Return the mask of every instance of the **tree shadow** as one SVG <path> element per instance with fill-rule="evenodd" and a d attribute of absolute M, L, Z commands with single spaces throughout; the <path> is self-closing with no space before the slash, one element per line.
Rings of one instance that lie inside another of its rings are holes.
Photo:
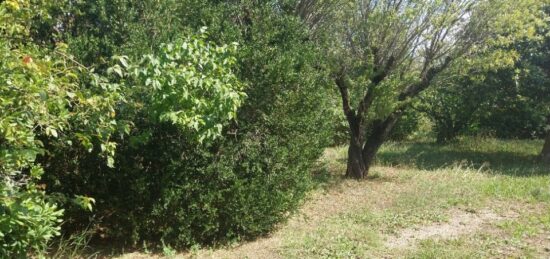
<path fill-rule="evenodd" d="M 311 173 L 312 189 L 321 189 L 326 191 L 336 186 L 340 186 L 347 178 L 345 177 L 343 173 L 331 171 L 326 163 L 320 163 L 315 165 Z"/>
<path fill-rule="evenodd" d="M 477 169 L 482 169 L 491 173 L 496 174 L 515 176 L 520 177 L 538 175 L 550 175 L 550 164 L 540 162 L 537 155 L 524 152 L 508 150 L 474 150 L 462 147 L 457 149 L 453 144 L 447 145 L 442 145 L 431 143 L 407 143 L 403 144 L 398 144 L 392 148 L 382 149 L 377 156 L 377 162 L 382 165 L 395 166 L 408 166 L 426 170 L 431 170 L 459 165 Z"/>

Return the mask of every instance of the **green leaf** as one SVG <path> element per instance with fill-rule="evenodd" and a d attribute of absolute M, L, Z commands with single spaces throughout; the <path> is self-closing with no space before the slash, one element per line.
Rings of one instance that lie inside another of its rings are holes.
<path fill-rule="evenodd" d="M 111 168 L 114 168 L 114 162 L 115 162 L 113 157 L 109 156 L 107 158 L 107 166 Z"/>

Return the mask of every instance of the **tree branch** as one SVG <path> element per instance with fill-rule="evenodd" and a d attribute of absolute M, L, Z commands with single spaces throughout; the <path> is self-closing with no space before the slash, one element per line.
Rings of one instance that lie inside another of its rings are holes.
<path fill-rule="evenodd" d="M 367 91 L 364 97 L 360 103 L 358 108 L 357 115 L 360 118 L 362 118 L 364 113 L 369 109 L 375 99 L 374 88 L 378 86 L 390 73 L 395 61 L 395 57 L 391 56 L 384 67 L 377 73 L 374 76 L 371 80 L 369 87 L 367 87 Z"/>
<path fill-rule="evenodd" d="M 346 81 L 345 77 L 346 76 L 342 73 L 335 77 L 335 82 L 339 89 L 342 100 L 342 105 L 344 113 L 349 122 L 355 118 L 355 112 L 351 109 L 349 96 L 348 85 Z"/>
<path fill-rule="evenodd" d="M 422 73 L 420 82 L 413 84 L 408 87 L 399 95 L 398 100 L 403 101 L 410 97 L 414 97 L 424 90 L 430 85 L 434 78 L 448 67 L 453 60 L 454 59 L 448 56 L 441 65 L 427 69 L 425 73 Z"/>

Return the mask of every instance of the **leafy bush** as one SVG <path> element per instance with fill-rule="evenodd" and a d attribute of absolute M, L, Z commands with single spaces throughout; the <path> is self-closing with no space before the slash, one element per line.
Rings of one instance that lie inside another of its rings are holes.
<path fill-rule="evenodd" d="M 22 0 L 0 2 L 0 216 L 0 257 L 26 257 L 28 253 L 41 253 L 51 239 L 59 233 L 60 218 L 63 212 L 52 198 L 43 191 L 45 186 L 38 184 L 44 172 L 42 164 L 37 163 L 37 159 L 49 151 L 45 146 L 84 146 L 91 151 L 102 146 L 101 151 L 96 152 L 102 164 L 111 159 L 114 152 L 113 143 L 109 141 L 112 133 L 116 128 L 116 123 L 112 119 L 113 105 L 119 98 L 116 86 L 103 83 L 103 79 L 83 68 L 66 52 L 66 45 L 60 43 L 53 49 L 47 48 L 29 41 L 33 21 L 41 19 L 47 2 L 37 3 Z M 69 197 L 63 201 L 71 200 L 82 205 L 89 206 L 84 199 Z M 95 83 L 87 83 L 83 78 L 96 76 Z"/>
<path fill-rule="evenodd" d="M 143 242 L 151 242 L 179 248 L 198 243 L 211 243 L 251 237 L 266 233 L 295 209 L 309 187 L 309 170 L 331 137 L 330 102 L 326 71 L 318 63 L 319 57 L 302 22 L 269 4 L 242 3 L 238 4 L 212 3 L 201 1 L 169 2 L 159 11 L 155 1 L 132 2 L 128 1 L 61 2 L 3 1 L 0 33 L 14 33 L 1 38 L 0 102 L 2 114 L 0 121 L 1 187 L 0 207 L 9 217 L 2 218 L 3 255 L 20 255 L 42 249 L 57 232 L 61 210 L 53 204 L 64 204 L 64 231 L 77 233 L 92 223 L 98 235 L 133 245 Z M 219 43 L 208 42 L 205 35 L 174 40 L 202 27 L 204 22 L 214 30 L 209 38 Z M 169 33 L 150 37 L 153 31 L 163 31 L 166 26 L 174 29 Z M 149 15 L 151 23 L 143 26 L 140 15 Z M 234 45 L 227 46 L 221 42 L 241 42 L 238 54 Z M 236 22 L 233 17 L 246 16 L 250 23 Z M 123 19 L 132 31 L 116 27 Z M 81 206 L 91 211 L 94 200 L 93 214 L 83 213 Z M 21 218 L 32 216 L 22 228 Z M 110 29 L 90 31 L 90 26 Z M 181 13 L 188 13 L 185 19 L 179 19 Z M 209 14 L 203 16 L 204 7 L 209 9 Z M 94 70 L 85 67 L 93 64 Z"/>
<path fill-rule="evenodd" d="M 65 231 L 76 231 L 92 223 L 98 231 L 97 236 L 135 246 L 145 242 L 182 249 L 194 244 L 214 243 L 257 236 L 266 233 L 295 210 L 309 187 L 309 170 L 329 142 L 332 128 L 329 109 L 330 92 L 325 71 L 317 66 L 318 57 L 313 43 L 304 41 L 308 33 L 302 23 L 291 16 L 274 11 L 270 5 L 251 5 L 246 8 L 225 4 L 209 4 L 211 21 L 209 38 L 222 42 L 240 42 L 239 51 L 235 52 L 222 44 L 206 43 L 202 36 L 185 41 L 192 51 L 180 48 L 184 43 L 172 45 L 139 46 L 143 49 L 153 49 L 152 54 L 139 63 L 141 53 L 126 52 L 126 47 L 112 50 L 116 55 L 128 54 L 129 58 L 116 58 L 119 65 L 107 70 L 124 90 L 125 102 L 118 105 L 116 112 L 117 121 L 128 125 L 128 135 L 123 134 L 116 139 L 117 152 L 114 161 L 115 169 L 99 163 L 96 155 L 75 151 L 70 147 L 52 147 L 48 155 L 41 158 L 47 173 L 44 178 L 49 191 L 67 195 L 84 194 L 97 199 L 92 220 L 75 208 L 66 208 Z M 181 28 L 182 33 L 200 28 L 203 24 L 184 24 L 193 20 L 180 24 L 165 24 L 161 22 L 179 21 L 163 17 L 151 29 L 164 27 Z M 126 38 L 149 43 L 148 35 L 137 30 Z M 251 24 L 233 23 L 231 17 L 248 14 Z M 172 66 L 169 55 L 183 57 L 178 66 Z M 189 8 L 188 17 L 196 17 L 202 8 Z M 181 3 L 171 3 L 173 11 L 188 7 Z M 182 99 L 186 91 L 198 102 Z M 241 102 L 240 84 L 247 97 Z M 121 42 L 120 46 L 130 46 L 133 42 Z M 204 85 L 190 84 L 195 79 Z M 231 112 L 241 104 L 235 116 Z M 154 84 L 151 74 L 160 82 Z M 157 70 L 149 65 L 164 67 Z M 216 33 L 222 26 L 224 33 Z M 86 52 L 78 56 L 90 57 Z M 142 73 L 144 68 L 153 73 Z M 205 5 L 199 1 L 193 5 Z M 178 83 L 170 83 L 173 77 Z"/>
<path fill-rule="evenodd" d="M 0 189 L 0 196 L 3 200 L 0 204 L 0 236 L 0 257 L 5 258 L 25 258 L 28 252 L 32 251 L 43 252 L 47 247 L 47 241 L 59 234 L 60 229 L 59 225 L 63 211 L 58 209 L 56 205 L 47 202 L 43 191 L 33 190 L 20 191 L 1 184 Z"/>
<path fill-rule="evenodd" d="M 389 137 L 391 140 L 400 141 L 405 140 L 419 131 L 420 127 L 421 114 L 415 110 L 408 108 L 396 124 Z"/>

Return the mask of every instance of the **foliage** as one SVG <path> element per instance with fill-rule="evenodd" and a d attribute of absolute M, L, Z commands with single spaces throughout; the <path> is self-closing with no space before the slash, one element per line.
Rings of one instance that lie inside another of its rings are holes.
<path fill-rule="evenodd" d="M 7 216 L 0 219 L 1 256 L 22 256 L 41 252 L 54 235 L 78 233 L 90 226 L 92 243 L 118 241 L 125 246 L 151 245 L 173 255 L 175 249 L 251 238 L 267 233 L 296 209 L 311 186 L 310 172 L 325 148 L 335 136 L 334 130 L 344 119 L 350 139 L 350 161 L 360 161 L 356 176 L 364 176 L 376 153 L 386 138 L 404 140 L 418 129 L 421 115 L 412 108 L 429 110 L 443 118 L 435 128 L 442 133 L 447 128 L 453 133 L 492 127 L 514 136 L 541 132 L 539 118 L 548 112 L 545 98 L 539 98 L 545 78 L 545 47 L 539 42 L 544 20 L 536 15 L 540 7 L 538 0 L 527 0 L 515 5 L 506 0 L 486 1 L 381 1 L 244 0 L 240 1 L 196 0 L 93 0 L 5 0 L 0 2 L 0 211 Z M 512 117 L 529 114 L 529 119 L 512 125 Z M 344 111 L 344 118 L 335 113 L 336 104 Z M 63 229 L 58 225 L 63 216 Z"/>
<path fill-rule="evenodd" d="M 47 156 L 41 158 L 46 167 L 45 181 L 49 191 L 67 195 L 82 194 L 95 198 L 94 217 L 90 218 L 74 208 L 67 207 L 65 232 L 76 231 L 92 223 L 98 231 L 96 241 L 117 240 L 129 246 L 151 243 L 181 249 L 197 244 L 215 243 L 252 237 L 266 233 L 296 209 L 309 187 L 309 171 L 332 135 L 329 111 L 331 92 L 328 87 L 326 69 L 318 65 L 319 55 L 314 44 L 307 40 L 308 32 L 302 23 L 292 15 L 278 10 L 269 3 L 261 4 L 245 1 L 241 3 L 223 3 L 199 1 L 168 1 L 157 11 L 156 1 L 143 1 L 130 7 L 126 17 L 118 16 L 118 11 L 105 15 L 114 17 L 97 20 L 95 15 L 82 14 L 66 26 L 79 32 L 73 35 L 62 31 L 59 37 L 73 43 L 90 38 L 103 39 L 113 55 L 116 64 L 110 68 L 98 67 L 123 89 L 125 101 L 116 106 L 116 117 L 124 134 L 116 138 L 117 151 L 113 170 L 98 162 L 95 155 L 76 151 L 69 147 L 53 147 Z M 87 24 L 100 23 L 99 28 L 116 22 L 128 24 L 132 31 L 123 31 L 123 40 L 110 44 L 120 31 L 85 31 Z M 76 56 L 93 63 L 110 57 L 93 57 L 93 49 L 70 47 Z M 172 40 L 175 35 L 201 30 L 206 24 L 210 35 L 202 34 L 182 40 Z M 109 2 L 93 2 L 96 9 L 81 9 L 82 13 L 111 9 Z M 226 46 L 223 42 L 239 42 L 238 52 L 234 45 Z M 151 53 L 141 58 L 144 51 Z M 174 42 L 170 46 L 161 42 Z M 172 28 L 169 34 L 164 28 Z"/>
<path fill-rule="evenodd" d="M 0 245 L 0 256 L 4 258 L 25 258 L 28 251 L 43 252 L 47 247 L 47 242 L 55 236 L 60 234 L 60 229 L 59 225 L 63 211 L 53 204 L 44 199 L 44 192 L 38 190 L 14 191 L 13 188 L 6 188 L 6 186 L 0 186 L 0 194 L 2 199 L 0 207 L 0 239 L 2 241 Z"/>
<path fill-rule="evenodd" d="M 0 4 L 0 181 L 0 208 L 2 215 L 0 222 L 0 255 L 5 256 L 26 256 L 26 252 L 35 251 L 40 252 L 52 237 L 59 234 L 59 221 L 62 211 L 44 192 L 44 186 L 37 184 L 45 172 L 41 164 L 37 162 L 37 157 L 48 153 L 46 145 L 81 146 L 91 151 L 94 147 L 92 141 L 104 147 L 98 154 L 103 158 L 112 159 L 114 148 L 110 138 L 117 125 L 112 118 L 113 106 L 120 98 L 115 85 L 102 84 L 102 79 L 83 68 L 66 53 L 66 45 L 59 43 L 55 49 L 48 49 L 28 41 L 32 25 L 31 21 L 45 18 L 45 1 L 43 5 L 28 1 L 5 1 Z M 96 81 L 86 81 L 87 77 L 95 77 Z M 74 201 L 86 206 L 81 200 L 75 199 Z"/>
<path fill-rule="evenodd" d="M 148 55 L 139 61 L 130 60 L 123 56 L 113 57 L 118 63 L 108 68 L 105 75 L 98 75 L 82 65 L 66 52 L 67 45 L 59 42 L 54 50 L 31 42 L 23 42 L 18 36 L 31 36 L 37 15 L 47 11 L 48 2 L 33 5 L 28 2 L 7 2 L 2 4 L 3 30 L 9 38 L 2 39 L 2 85 L 6 86 L 1 89 L 2 111 L 1 131 L 2 135 L 2 208 L 8 216 L 2 226 L 2 237 L 6 244 L 2 250 L 4 254 L 24 254 L 29 250 L 43 249 L 48 241 L 59 232 L 58 219 L 62 212 L 52 203 L 46 202 L 46 198 L 64 203 L 69 200 L 91 212 L 96 199 L 83 195 L 91 192 L 81 192 L 76 185 L 75 192 L 56 192 L 55 186 L 64 178 L 56 176 L 76 173 L 64 164 L 81 162 L 78 157 L 88 157 L 98 163 L 90 169 L 103 167 L 107 170 L 115 165 L 115 149 L 119 143 L 114 142 L 113 132 L 118 132 L 117 139 L 126 140 L 125 135 L 137 131 L 133 126 L 141 120 L 149 121 L 151 125 L 167 123 L 178 127 L 191 140 L 199 141 L 215 139 L 221 135 L 223 124 L 234 118 L 244 96 L 242 86 L 231 70 L 236 61 L 232 55 L 235 46 L 217 46 L 205 43 L 203 35 L 162 45 L 158 56 Z M 148 137 L 148 129 L 144 129 L 139 137 L 130 138 L 132 146 L 139 146 Z M 21 218 L 31 217 L 41 224 L 29 224 L 22 228 L 17 228 L 13 223 L 22 224 Z M 61 161 L 55 159 L 62 152 L 68 152 L 74 155 L 71 160 Z M 46 189 L 54 195 L 47 195 L 36 188 Z M 47 184 L 35 185 L 40 181 Z M 105 158 L 104 163 L 97 158 Z"/>
<path fill-rule="evenodd" d="M 460 134 L 473 135 L 483 133 L 489 133 L 500 138 L 536 138 L 543 135 L 546 122 L 547 109 L 542 100 L 545 96 L 547 81 L 546 76 L 542 74 L 535 68 L 521 68 L 522 64 L 518 63 L 517 68 L 504 68 L 490 72 L 485 71 L 481 72 L 471 71 L 470 75 L 459 76 L 438 85 L 423 95 L 424 104 L 417 108 L 427 114 L 434 122 L 434 127 L 439 143 L 453 140 Z"/>
<path fill-rule="evenodd" d="M 422 98 L 424 102 L 418 108 L 430 116 L 435 123 L 435 130 L 438 137 L 438 141 L 443 142 L 455 139 L 460 134 L 478 134 L 482 132 L 489 132 L 495 136 L 502 138 L 533 138 L 540 137 L 545 133 L 546 117 L 549 112 L 547 103 L 549 94 L 548 78 L 543 68 L 537 65 L 540 53 L 544 52 L 545 42 L 541 39 L 547 32 L 547 24 L 535 24 L 530 29 L 531 33 L 517 38 L 514 42 L 499 43 L 480 52 L 474 57 L 460 61 L 448 72 L 446 78 L 435 83 L 435 87 L 427 91 Z M 540 21 L 545 19 L 543 13 L 536 14 L 535 18 Z M 538 33 L 533 34 L 532 29 Z"/>
<path fill-rule="evenodd" d="M 201 35 L 167 44 L 161 44 L 159 52 L 155 55 L 146 55 L 138 62 L 128 63 L 125 57 L 115 57 L 120 63 L 109 68 L 107 72 L 121 77 L 123 86 L 130 101 L 127 107 L 121 107 L 124 111 L 135 114 L 128 116 L 143 116 L 154 123 L 168 122 L 183 129 L 191 129 L 195 132 L 192 137 L 201 142 L 206 139 L 211 140 L 221 135 L 223 124 L 235 118 L 237 108 L 241 106 L 244 95 L 241 91 L 243 87 L 232 71 L 235 64 L 234 54 L 236 50 L 236 44 L 230 47 L 226 45 L 216 46 L 205 42 L 206 36 L 203 31 Z"/>
<path fill-rule="evenodd" d="M 422 114 L 419 113 L 412 109 L 408 109 L 404 111 L 402 116 L 395 126 L 390 135 L 388 136 L 389 140 L 400 141 L 406 140 L 415 136 L 419 131 L 421 127 L 421 118 Z"/>

